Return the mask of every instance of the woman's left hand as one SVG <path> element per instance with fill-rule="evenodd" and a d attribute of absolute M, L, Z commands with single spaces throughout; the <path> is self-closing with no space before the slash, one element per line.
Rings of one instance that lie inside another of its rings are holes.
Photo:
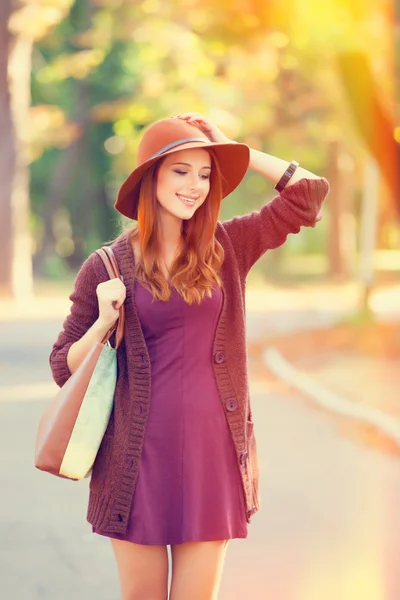
<path fill-rule="evenodd" d="M 222 133 L 220 129 L 208 119 L 204 117 L 198 113 L 194 112 L 180 114 L 175 117 L 183 120 L 199 128 L 208 138 L 211 142 L 222 143 L 234 143 Z"/>

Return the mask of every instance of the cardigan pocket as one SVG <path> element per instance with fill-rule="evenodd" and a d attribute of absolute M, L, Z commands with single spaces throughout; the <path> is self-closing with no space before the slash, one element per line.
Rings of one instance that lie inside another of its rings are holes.
<path fill-rule="evenodd" d="M 98 492 L 105 482 L 107 473 L 111 460 L 111 451 L 113 436 L 106 434 L 104 436 L 94 463 L 90 483 L 90 489 Z"/>

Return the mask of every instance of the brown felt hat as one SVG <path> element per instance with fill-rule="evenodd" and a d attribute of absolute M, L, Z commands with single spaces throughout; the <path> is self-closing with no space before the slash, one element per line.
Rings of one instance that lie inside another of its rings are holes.
<path fill-rule="evenodd" d="M 137 159 L 137 166 L 130 174 L 121 186 L 114 206 L 122 214 L 132 219 L 137 219 L 137 211 L 141 181 L 144 174 L 156 161 L 167 155 L 180 150 L 199 147 L 211 147 L 216 154 L 222 177 L 222 196 L 225 197 L 237 187 L 246 173 L 249 163 L 249 146 L 239 143 L 218 143 L 210 142 L 206 135 L 195 126 L 181 119 L 172 117 L 160 120 L 149 126 L 144 133 L 139 145 Z"/>

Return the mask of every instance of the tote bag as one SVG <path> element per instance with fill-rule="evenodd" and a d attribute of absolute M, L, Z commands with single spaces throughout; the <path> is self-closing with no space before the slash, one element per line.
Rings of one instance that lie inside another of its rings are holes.
<path fill-rule="evenodd" d="M 105 335 L 101 342 L 96 342 L 78 368 L 70 377 L 47 408 L 41 419 L 37 432 L 35 458 L 35 467 L 57 476 L 79 481 L 88 476 L 92 468 L 112 411 L 117 377 L 117 350 L 123 338 L 125 314 L 123 304 L 119 310 L 119 319 Z M 110 278 L 121 278 L 115 257 L 110 247 L 104 247 L 96 251 L 103 261 Z M 116 330 L 114 349 L 110 344 L 109 339 Z"/>

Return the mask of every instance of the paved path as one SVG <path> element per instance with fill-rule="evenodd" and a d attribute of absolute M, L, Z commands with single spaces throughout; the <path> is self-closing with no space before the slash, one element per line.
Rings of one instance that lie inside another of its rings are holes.
<path fill-rule="evenodd" d="M 232 541 L 228 554 L 220 600 L 396 600 L 400 597 L 400 582 L 397 573 L 400 550 L 400 473 L 398 459 L 373 449 L 369 449 L 341 436 L 336 421 L 281 387 L 268 389 L 253 383 L 252 398 L 261 465 L 262 509 L 253 519 L 248 540 Z M 59 322 L 0 324 L 0 537 L 0 576 L 1 596 L 9 600 L 115 600 L 119 598 L 117 575 L 108 540 L 92 535 L 86 517 L 87 482 L 74 483 L 60 480 L 33 469 L 33 450 L 36 426 L 46 402 L 39 398 L 50 398 L 53 392 L 47 362 L 48 350 L 60 326 Z"/>

